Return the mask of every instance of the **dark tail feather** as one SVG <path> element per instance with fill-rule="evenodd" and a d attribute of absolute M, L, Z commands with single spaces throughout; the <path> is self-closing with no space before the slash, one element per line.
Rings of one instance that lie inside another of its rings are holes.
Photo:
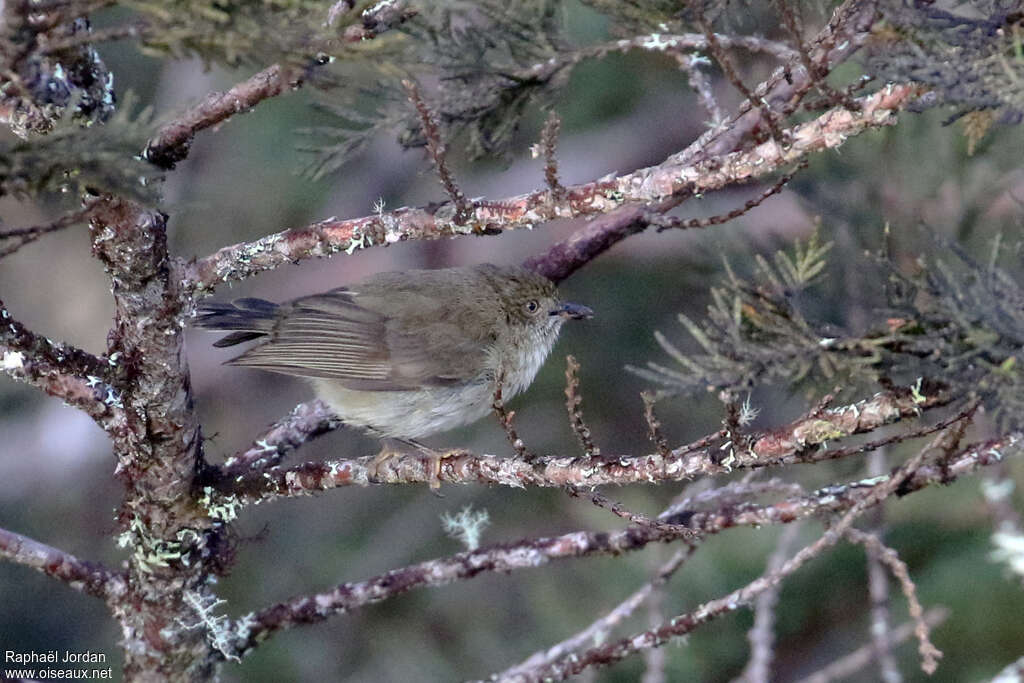
<path fill-rule="evenodd" d="M 269 335 L 276 321 L 278 305 L 271 302 L 255 298 L 244 298 L 231 303 L 205 303 L 200 305 L 194 324 L 199 328 L 222 330 L 237 330 L 212 344 L 216 347 L 227 347 Z"/>

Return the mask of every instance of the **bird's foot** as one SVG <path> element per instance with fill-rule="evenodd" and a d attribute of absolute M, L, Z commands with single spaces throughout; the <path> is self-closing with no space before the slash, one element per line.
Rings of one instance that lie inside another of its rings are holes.
<path fill-rule="evenodd" d="M 459 449 L 453 449 L 445 451 L 438 451 L 412 439 L 389 439 L 382 444 L 382 450 L 374 458 L 368 466 L 368 474 L 371 481 L 379 482 L 381 478 L 381 466 L 390 459 L 407 454 L 408 450 L 397 448 L 387 441 L 397 442 L 411 447 L 426 459 L 426 467 L 428 474 L 428 484 L 431 490 L 435 492 L 440 488 L 440 477 L 442 462 L 445 458 L 453 457 L 463 452 Z"/>

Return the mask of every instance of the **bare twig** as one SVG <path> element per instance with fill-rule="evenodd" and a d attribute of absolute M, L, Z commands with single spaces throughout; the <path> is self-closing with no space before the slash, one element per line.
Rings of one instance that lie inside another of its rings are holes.
<path fill-rule="evenodd" d="M 463 193 L 456 182 L 447 164 L 447 147 L 442 137 L 440 127 L 434 113 L 423 99 L 417 85 L 410 80 L 403 80 L 402 83 L 419 116 L 427 147 L 442 185 L 455 208 L 453 219 L 455 225 L 464 225 L 472 213 L 472 204 Z"/>
<path fill-rule="evenodd" d="M 527 448 L 515 429 L 513 419 L 516 411 L 508 411 L 505 406 L 503 397 L 504 373 L 502 373 L 497 380 L 492 404 L 492 408 L 510 444 L 513 448 L 518 458 L 524 462 L 530 463 L 535 457 Z"/>
<path fill-rule="evenodd" d="M 842 680 L 868 666 L 874 659 L 876 650 L 873 644 L 870 643 L 831 663 L 810 676 L 800 679 L 799 683 L 830 683 L 834 681 Z M 914 633 L 918 626 L 916 622 L 911 621 L 903 624 L 888 633 L 890 647 L 898 645 L 913 637 Z M 929 627 L 934 628 L 944 622 L 949 614 L 949 610 L 942 607 L 929 609 L 924 615 L 924 621 Z"/>
<path fill-rule="evenodd" d="M 123 595 L 126 589 L 125 576 L 122 572 L 116 572 L 98 563 L 82 560 L 70 554 L 8 530 L 0 528 L 0 556 L 11 562 L 30 567 L 63 582 L 74 590 L 105 599 L 110 599 Z"/>
<path fill-rule="evenodd" d="M 750 657 L 744 670 L 737 679 L 737 683 L 768 683 L 771 679 L 771 667 L 774 656 L 775 635 L 774 631 L 775 621 L 775 608 L 778 602 L 779 592 L 777 587 L 761 594 L 756 600 L 754 606 L 754 624 L 748 634 L 751 651 Z M 778 540 L 775 549 L 769 559 L 766 569 L 767 573 L 775 572 L 780 568 L 799 534 L 800 525 L 794 524 L 786 526 Z"/>
<path fill-rule="evenodd" d="M 588 644 L 602 641 L 608 634 L 628 617 L 659 588 L 665 584 L 693 552 L 692 545 L 676 551 L 668 561 L 660 567 L 653 578 L 604 615 L 576 634 L 544 650 L 535 653 L 520 663 L 494 676 L 499 680 L 513 680 L 517 676 L 537 667 L 545 665 Z"/>
<path fill-rule="evenodd" d="M 579 392 L 579 383 L 578 372 L 580 367 L 574 356 L 569 355 L 565 358 L 567 362 L 566 373 L 566 386 L 565 391 L 567 411 L 571 428 L 585 454 L 589 458 L 596 458 L 600 456 L 601 452 L 600 448 L 594 444 L 591 432 L 584 420 L 581 407 L 582 397 Z"/>
<path fill-rule="evenodd" d="M 610 500 L 603 495 L 595 491 L 587 493 L 574 488 L 566 489 L 572 497 L 588 497 L 592 503 L 598 507 L 608 510 L 617 516 L 639 526 L 668 532 L 690 541 L 696 541 L 698 536 L 697 532 L 685 525 L 669 523 L 627 509 L 622 503 Z"/>
<path fill-rule="evenodd" d="M 172 170 L 176 163 L 186 158 L 196 133 L 219 124 L 239 113 L 247 112 L 261 102 L 298 88 L 304 83 L 305 75 L 301 69 L 291 69 L 280 64 L 273 64 L 234 86 L 226 92 L 211 92 L 198 104 L 174 120 L 163 126 L 147 144 L 143 156 L 158 167 Z M 348 26 L 341 36 L 345 43 L 357 43 L 371 39 L 415 15 L 415 11 L 405 7 L 409 3 L 403 1 L 382 2 L 362 13 L 359 23 Z M 343 3 L 335 3 L 328 12 L 327 21 L 330 25 L 353 7 L 342 7 Z M 329 51 L 330 44 L 317 44 L 308 46 L 308 55 Z M 321 60 L 313 60 L 313 66 L 319 65 Z"/>
<path fill-rule="evenodd" d="M 225 92 L 212 92 L 193 108 L 161 128 L 153 139 L 148 142 L 143 157 L 160 168 L 173 169 L 176 163 L 186 158 L 195 134 L 205 129 L 218 125 L 238 113 L 245 112 L 264 100 L 288 91 L 301 84 L 301 80 L 280 64 L 273 64 Z"/>
<path fill-rule="evenodd" d="M 729 81 L 743 96 L 752 108 L 761 112 L 763 119 L 773 139 L 780 144 L 786 141 L 780 126 L 780 118 L 765 99 L 758 99 L 752 91 L 745 85 L 735 69 L 729 56 L 719 42 L 709 23 L 704 19 L 700 5 L 695 5 L 700 13 L 697 19 L 697 26 L 703 31 L 707 44 L 707 48 Z"/>
<path fill-rule="evenodd" d="M 111 363 L 70 345 L 52 341 L 31 331 L 11 316 L 4 303 L 0 300 L 0 370 L 12 378 L 29 384 L 82 410 L 113 436 L 123 432 L 125 417 L 120 390 L 115 384 Z"/>
<path fill-rule="evenodd" d="M 942 656 L 942 652 L 938 650 L 930 640 L 929 628 L 923 617 L 924 612 L 918 599 L 915 585 L 909 575 L 906 564 L 900 559 L 896 551 L 882 543 L 877 536 L 863 532 L 857 529 L 850 528 L 844 533 L 851 541 L 864 546 L 874 557 L 887 566 L 900 583 L 902 591 L 908 602 L 909 613 L 915 624 L 915 635 L 919 642 L 919 652 L 922 659 L 921 668 L 927 674 L 933 674 L 938 666 L 938 661 Z"/>
<path fill-rule="evenodd" d="M 732 505 L 751 505 L 760 496 L 771 494 L 781 494 L 789 496 L 791 502 L 800 499 L 805 493 L 801 485 L 776 478 L 760 481 L 750 479 L 751 472 L 741 480 L 699 492 L 691 496 L 686 490 L 676 498 L 658 516 L 658 520 L 689 524 L 693 518 L 703 518 L 709 509 L 717 509 Z"/>
<path fill-rule="evenodd" d="M 709 126 L 716 128 L 724 124 L 728 116 L 725 110 L 720 106 L 715 97 L 710 80 L 701 69 L 701 65 L 707 60 L 692 53 L 676 53 L 675 57 L 677 62 L 686 73 L 691 87 L 697 95 L 698 99 L 710 116 Z"/>
<path fill-rule="evenodd" d="M 758 206 L 770 197 L 780 192 L 792 179 L 797 171 L 806 167 L 806 161 L 801 161 L 797 168 L 779 178 L 772 186 L 765 190 L 756 197 L 748 201 L 742 206 L 727 213 L 704 218 L 697 218 L 684 220 L 676 217 L 657 215 L 651 217 L 650 224 L 656 226 L 658 232 L 673 229 L 701 229 L 726 223 L 742 216 Z"/>
<path fill-rule="evenodd" d="M 651 392 L 647 391 L 642 391 L 641 396 L 644 406 L 644 416 L 646 424 L 648 428 L 648 437 L 655 445 L 657 452 L 664 457 L 670 455 L 670 450 L 667 441 L 661 431 L 661 423 L 657 418 L 654 410 L 656 401 L 655 395 Z"/>
<path fill-rule="evenodd" d="M 560 182 L 558 174 L 557 148 L 558 138 L 561 126 L 561 119 L 555 111 L 550 110 L 541 133 L 541 139 L 540 143 L 545 161 L 545 179 L 548 187 L 555 199 L 561 199 L 565 193 L 565 189 Z"/>
<path fill-rule="evenodd" d="M 871 621 L 870 636 L 875 648 L 879 672 L 884 683 L 900 683 L 903 679 L 892 649 L 890 610 L 890 595 L 888 579 L 885 567 L 875 553 L 866 552 Z M 874 477 L 882 475 L 887 471 L 886 460 L 886 450 L 884 446 L 870 452 L 867 459 L 867 477 Z M 872 533 L 881 539 L 884 532 L 884 507 L 878 507 L 869 516 Z"/>
<path fill-rule="evenodd" d="M 829 22 L 812 41 L 810 53 L 814 63 L 829 71 L 847 59 L 869 39 L 877 12 L 876 3 L 857 0 L 847 0 L 835 9 Z M 682 163 L 691 163 L 696 160 L 707 159 L 739 149 L 743 143 L 761 124 L 762 114 L 745 99 L 738 111 L 727 124 L 706 132 L 697 140 L 673 158 Z M 784 113 L 792 112 L 813 85 L 809 75 L 799 62 L 799 56 L 794 56 L 787 64 L 776 69 L 770 77 L 755 89 L 755 95 L 766 101 L 771 108 Z"/>
<path fill-rule="evenodd" d="M 556 559 L 628 552 L 642 548 L 652 543 L 673 540 L 683 533 L 708 535 L 739 526 L 787 523 L 819 516 L 824 513 L 860 512 L 886 499 L 896 489 L 905 494 L 929 485 L 948 482 L 938 468 L 921 464 L 920 458 L 914 458 L 892 475 L 869 482 L 860 482 L 823 488 L 813 494 L 764 506 L 726 504 L 717 509 L 691 515 L 685 525 L 632 526 L 624 530 L 610 533 L 575 532 L 555 537 L 529 540 L 514 544 L 494 546 L 397 569 L 365 581 L 340 585 L 325 593 L 298 597 L 258 612 L 245 625 L 237 640 L 237 652 L 245 651 L 274 632 L 302 624 L 319 622 L 333 615 L 396 596 L 414 588 L 439 585 L 493 571 L 503 571 L 542 566 Z M 955 478 L 1002 460 L 1006 452 L 1020 450 L 1024 435 L 1017 434 L 998 442 L 986 442 L 967 449 L 947 468 L 946 476 Z M 752 586 L 709 604 L 718 615 L 727 609 L 728 599 L 742 595 L 741 605 L 769 587 L 761 578 Z M 698 610 L 699 622 L 715 616 L 706 610 Z M 818 544 L 845 529 L 827 531 Z M 809 559 L 806 549 L 793 558 Z M 780 581 L 783 575 L 773 575 L 768 583 Z M 794 567 L 786 565 L 780 570 L 795 571 Z M 698 626 L 697 622 L 688 622 L 692 628 Z"/>
<path fill-rule="evenodd" d="M 814 62 L 803 40 L 798 18 L 795 13 L 793 4 L 784 0 L 776 0 L 775 4 L 783 20 L 783 24 L 792 39 L 796 44 L 799 58 L 814 86 L 819 89 L 834 106 L 850 106 L 852 99 L 849 94 L 834 89 L 823 80 L 828 74 L 820 65 Z"/>
<path fill-rule="evenodd" d="M 925 448 L 901 466 L 894 475 L 872 489 L 870 493 L 849 508 L 835 524 L 826 530 L 818 540 L 798 552 L 775 571 L 767 573 L 745 586 L 717 599 L 705 603 L 690 613 L 679 615 L 657 627 L 606 645 L 597 646 L 577 655 L 566 656 L 544 667 L 539 667 L 524 677 L 523 681 L 563 680 L 593 666 L 606 666 L 646 649 L 663 645 L 673 638 L 686 634 L 713 619 L 747 605 L 760 595 L 778 585 L 787 577 L 834 545 L 851 529 L 854 522 L 865 510 L 894 494 L 915 472 L 924 462 L 931 449 Z"/>
<path fill-rule="evenodd" d="M 48 224 L 0 231 L 0 240 L 12 239 L 12 243 L 8 246 L 0 249 L 0 259 L 15 252 L 27 244 L 39 239 L 43 235 L 58 231 L 79 223 L 85 222 L 88 218 L 88 210 L 83 209 L 65 215 Z"/>

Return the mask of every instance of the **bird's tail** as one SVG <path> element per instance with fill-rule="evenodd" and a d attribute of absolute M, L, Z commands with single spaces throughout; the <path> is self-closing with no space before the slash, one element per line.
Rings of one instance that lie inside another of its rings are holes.
<path fill-rule="evenodd" d="M 243 298 L 230 303 L 205 303 L 200 305 L 194 324 L 200 328 L 220 330 L 236 330 L 230 334 L 213 343 L 214 347 L 227 347 L 269 335 L 274 327 L 277 318 L 278 304 L 257 298 Z"/>

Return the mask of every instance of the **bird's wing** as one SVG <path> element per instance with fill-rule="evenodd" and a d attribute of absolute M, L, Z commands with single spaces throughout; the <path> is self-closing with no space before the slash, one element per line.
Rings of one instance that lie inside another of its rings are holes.
<path fill-rule="evenodd" d="M 403 292 L 393 293 L 386 298 L 371 292 L 363 294 L 343 288 L 302 298 L 281 306 L 278 317 L 267 340 L 232 360 L 228 363 L 300 376 L 339 380 L 346 388 L 368 390 L 404 390 L 426 385 L 456 384 L 473 379 L 485 362 L 490 337 L 486 331 L 474 330 L 468 335 L 440 309 L 447 304 L 434 298 Z M 406 312 L 400 316 L 394 314 L 399 310 Z"/>

